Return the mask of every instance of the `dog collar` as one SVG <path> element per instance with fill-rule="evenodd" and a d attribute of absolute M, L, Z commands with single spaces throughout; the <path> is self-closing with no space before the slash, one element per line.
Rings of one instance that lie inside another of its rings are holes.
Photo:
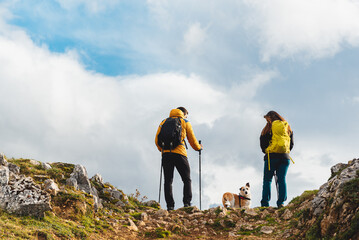
<path fill-rule="evenodd" d="M 239 194 L 239 198 L 242 199 L 251 200 L 251 199 L 246 197 Z"/>

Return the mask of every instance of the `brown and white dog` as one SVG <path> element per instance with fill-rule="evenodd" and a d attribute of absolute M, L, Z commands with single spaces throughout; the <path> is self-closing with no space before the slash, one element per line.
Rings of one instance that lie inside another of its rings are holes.
<path fill-rule="evenodd" d="M 227 208 L 246 208 L 246 209 L 250 208 L 251 198 L 250 188 L 250 184 L 248 183 L 243 187 L 242 187 L 239 189 L 240 191 L 239 195 L 232 193 L 227 192 L 223 194 L 222 201 L 224 207 Z"/>

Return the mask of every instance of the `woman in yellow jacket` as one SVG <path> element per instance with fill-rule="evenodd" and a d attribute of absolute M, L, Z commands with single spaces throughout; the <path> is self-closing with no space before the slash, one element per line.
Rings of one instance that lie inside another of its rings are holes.
<path fill-rule="evenodd" d="M 183 107 L 179 107 L 179 108 L 171 110 L 169 118 L 180 118 L 182 128 L 181 137 L 181 142 L 175 149 L 167 150 L 162 149 L 158 142 L 158 136 L 161 130 L 163 124 L 165 123 L 166 119 L 161 122 L 156 134 L 155 141 L 157 147 L 160 152 L 162 152 L 162 165 L 164 173 L 164 184 L 165 198 L 167 205 L 167 210 L 173 210 L 175 203 L 173 198 L 172 187 L 174 169 L 175 166 L 178 171 L 184 184 L 183 193 L 183 199 L 184 207 L 191 206 L 192 194 L 190 172 L 190 168 L 187 157 L 185 138 L 187 138 L 189 143 L 193 149 L 197 151 L 202 150 L 202 145 L 198 143 L 193 131 L 192 127 L 189 121 L 186 119 L 188 115 L 188 111 Z"/>
<path fill-rule="evenodd" d="M 284 207 L 284 202 L 287 198 L 287 193 L 286 176 L 290 161 L 290 158 L 289 154 L 292 149 L 294 144 L 293 137 L 293 132 L 287 121 L 275 111 L 269 111 L 264 117 L 267 122 L 261 133 L 260 140 L 260 145 L 262 150 L 265 154 L 264 159 L 264 168 L 263 183 L 261 205 L 263 207 L 268 207 L 271 196 L 271 184 L 273 176 L 276 174 L 278 195 L 277 204 L 278 208 Z"/>

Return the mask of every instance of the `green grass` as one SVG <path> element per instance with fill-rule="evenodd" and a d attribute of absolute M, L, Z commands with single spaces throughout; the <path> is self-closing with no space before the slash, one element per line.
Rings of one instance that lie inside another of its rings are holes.
<path fill-rule="evenodd" d="M 294 204 L 294 207 L 292 208 L 295 208 L 305 201 L 314 197 L 318 192 L 318 190 L 312 190 L 308 191 L 304 191 L 300 196 L 293 198 L 290 202 L 290 204 Z"/>
<path fill-rule="evenodd" d="M 49 239 L 53 239 L 55 236 L 68 239 L 83 238 L 89 234 L 84 230 L 78 228 L 76 223 L 66 220 L 60 218 L 50 212 L 46 213 L 44 218 L 42 219 L 26 216 L 14 216 L 3 211 L 0 211 L 0 235 L 1 239 L 34 239 L 38 235 L 45 236 Z"/>
<path fill-rule="evenodd" d="M 266 220 L 268 225 L 274 225 L 278 224 L 278 223 L 274 217 L 268 216 L 267 216 L 265 220 Z"/>
<path fill-rule="evenodd" d="M 163 229 L 164 228 L 158 227 L 160 228 L 157 228 L 153 231 L 148 232 L 144 232 L 146 233 L 144 234 L 146 238 L 156 239 L 157 238 L 166 238 L 171 237 L 171 232 Z"/>
<path fill-rule="evenodd" d="M 344 199 L 345 203 L 349 201 L 353 204 L 358 206 L 359 204 L 359 187 L 358 189 L 359 183 L 359 179 L 358 177 L 344 184 L 343 189 L 341 195 Z"/>
<path fill-rule="evenodd" d="M 260 232 L 260 228 L 262 227 L 258 227 L 253 229 L 248 229 L 244 227 L 241 227 L 239 231 L 236 233 L 239 235 L 255 235 L 259 233 Z"/>

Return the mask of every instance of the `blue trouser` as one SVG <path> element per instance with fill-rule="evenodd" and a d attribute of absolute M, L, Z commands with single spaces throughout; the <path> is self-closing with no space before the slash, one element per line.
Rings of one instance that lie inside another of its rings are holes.
<path fill-rule="evenodd" d="M 289 159 L 282 159 L 270 158 L 270 171 L 268 168 L 268 160 L 265 160 L 264 165 L 264 171 L 263 184 L 262 195 L 261 206 L 263 207 L 267 207 L 269 206 L 269 202 L 271 198 L 271 184 L 274 173 L 277 177 L 277 189 L 278 193 L 277 206 L 279 206 L 283 204 L 287 199 L 287 191 L 286 182 L 285 180 L 290 161 Z"/>

